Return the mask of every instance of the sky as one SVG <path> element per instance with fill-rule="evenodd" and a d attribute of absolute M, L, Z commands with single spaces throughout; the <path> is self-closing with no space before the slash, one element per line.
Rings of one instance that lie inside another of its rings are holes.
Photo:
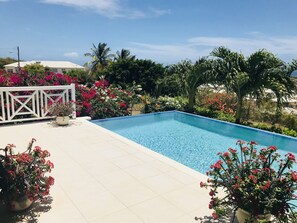
<path fill-rule="evenodd" d="M 105 42 L 111 49 L 113 53 L 123 48 L 130 50 L 132 54 L 141 59 L 149 59 L 165 65 L 174 63 L 187 59 L 194 61 L 203 56 L 207 56 L 216 47 L 225 46 L 237 52 L 241 52 L 247 56 L 259 49 L 266 49 L 287 62 L 297 58 L 297 21 L 296 17 L 297 1 L 293 0 L 0 0 L 0 57 L 10 57 L 17 58 L 17 46 L 20 46 L 20 56 L 22 60 L 62 60 L 71 61 L 82 65 L 89 60 L 84 54 L 91 51 L 92 45 Z"/>

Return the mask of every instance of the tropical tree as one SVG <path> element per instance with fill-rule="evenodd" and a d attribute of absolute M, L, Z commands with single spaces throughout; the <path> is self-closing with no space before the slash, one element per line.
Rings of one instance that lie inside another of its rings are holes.
<path fill-rule="evenodd" d="M 259 50 L 254 53 L 247 58 L 245 58 L 243 54 L 232 51 L 224 47 L 219 47 L 210 54 L 216 58 L 214 65 L 216 73 L 216 79 L 228 89 L 235 93 L 237 100 L 237 105 L 235 119 L 236 117 L 236 123 L 240 123 L 242 116 L 242 111 L 244 99 L 247 95 L 251 95 L 258 96 L 263 94 L 265 87 L 272 87 L 272 83 L 276 84 L 277 83 L 281 83 L 282 78 L 280 78 L 281 74 L 280 72 L 284 63 L 273 54 L 264 50 Z"/>
<path fill-rule="evenodd" d="M 93 73 L 97 71 L 99 67 L 103 68 L 107 66 L 108 62 L 109 61 L 110 61 L 113 56 L 110 52 L 111 51 L 109 47 L 108 48 L 106 43 L 99 43 L 97 47 L 93 44 L 93 48 L 91 48 L 91 52 L 89 53 L 85 53 L 85 56 L 87 56 L 91 58 L 91 61 L 87 63 L 89 64 L 91 68 L 91 72 Z"/>
<path fill-rule="evenodd" d="M 114 61 L 125 60 L 135 60 L 136 56 L 135 55 L 131 55 L 130 51 L 126 49 L 121 49 L 121 51 L 117 51 L 114 59 L 116 60 Z"/>
<path fill-rule="evenodd" d="M 180 74 L 180 78 L 183 84 L 184 90 L 184 92 L 188 99 L 188 109 L 189 111 L 193 111 L 194 106 L 196 102 L 196 98 L 197 88 L 201 85 L 208 83 L 211 79 L 211 66 L 212 62 L 204 57 L 197 60 L 194 64 L 189 60 L 183 61 L 180 63 L 175 67 L 176 72 Z"/>
<path fill-rule="evenodd" d="M 135 60 L 121 60 L 111 63 L 104 69 L 97 73 L 101 76 L 105 76 L 109 83 L 114 84 L 118 84 L 125 88 L 130 85 L 134 82 L 138 85 L 141 85 L 144 91 L 154 96 L 156 87 L 156 79 L 164 77 L 164 67 L 160 64 L 154 62 L 150 60 L 145 60 L 137 59 Z"/>
<path fill-rule="evenodd" d="M 279 122 L 282 114 L 283 103 L 285 99 L 289 99 L 288 98 L 296 93 L 296 84 L 292 78 L 291 75 L 293 69 L 294 71 L 294 68 L 292 68 L 292 64 L 288 65 L 284 63 L 282 63 L 282 65 L 271 70 L 269 79 L 266 85 L 266 88 L 271 89 L 274 93 L 276 97 L 276 105 L 275 118 L 272 123 L 276 123 Z"/>

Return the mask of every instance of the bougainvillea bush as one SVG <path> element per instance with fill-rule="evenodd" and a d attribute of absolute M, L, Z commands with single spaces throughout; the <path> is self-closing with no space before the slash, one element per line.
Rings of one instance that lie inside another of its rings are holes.
<path fill-rule="evenodd" d="M 77 86 L 77 116 L 83 116 L 87 115 L 93 118 L 106 118 L 119 116 L 130 115 L 129 107 L 131 102 L 133 98 L 134 93 L 126 91 L 120 88 L 109 85 L 106 80 L 101 79 L 95 82 L 95 83 L 92 87 L 88 87 L 81 85 Z"/>
<path fill-rule="evenodd" d="M 19 74 L 0 72 L 0 87 L 21 86 L 41 86 L 64 85 L 75 84 L 76 90 L 77 116 L 90 116 L 93 118 L 105 118 L 118 116 L 122 116 L 130 114 L 130 106 L 133 101 L 135 101 L 136 93 L 134 88 L 132 86 L 131 91 L 122 89 L 122 88 L 110 85 L 105 79 L 101 79 L 92 84 L 90 82 L 87 86 L 78 83 L 77 79 L 66 74 L 62 74 L 50 72 L 45 72 L 43 76 L 42 75 L 36 76 L 28 75 L 25 71 L 21 71 L 21 73 Z"/>
<path fill-rule="evenodd" d="M 24 197 L 26 197 L 32 200 L 42 199 L 49 194 L 50 187 L 54 184 L 54 178 L 48 175 L 51 171 L 54 166 L 52 162 L 46 159 L 51 155 L 47 150 L 43 150 L 38 146 L 33 147 L 33 143 L 37 140 L 32 139 L 29 144 L 27 150 L 21 153 L 14 153 L 15 146 L 12 144 L 7 145 L 4 149 L 0 149 L 1 154 L 0 155 L 0 198 L 9 205 L 9 201 Z"/>
<path fill-rule="evenodd" d="M 40 76 L 36 76 L 30 75 L 25 71 L 21 70 L 20 74 L 14 73 L 7 73 L 3 71 L 0 71 L 0 87 L 10 87 L 15 86 L 13 87 L 22 86 L 44 86 L 63 85 L 67 85 L 73 83 L 77 83 L 77 79 L 64 74 L 62 74 L 51 72 L 45 72 L 44 75 Z"/>
<path fill-rule="evenodd" d="M 219 111 L 224 113 L 233 115 L 235 114 L 236 106 L 235 100 L 234 96 L 231 95 L 226 93 L 211 93 L 207 95 L 201 95 L 199 99 L 200 101 L 201 106 L 202 106 L 212 111 Z"/>
<path fill-rule="evenodd" d="M 218 154 L 219 160 L 214 164 L 210 166 L 211 170 L 206 174 L 210 177 L 206 183 L 202 182 L 200 184 L 201 187 L 211 188 L 209 194 L 211 197 L 209 208 L 214 210 L 213 216 L 216 218 L 228 214 L 227 210 L 233 209 L 236 210 L 239 208 L 251 213 L 251 222 L 260 215 L 271 214 L 277 219 L 282 222 L 296 222 L 297 219 L 292 220 L 295 205 L 291 202 L 296 199 L 295 191 L 297 188 L 297 173 L 292 169 L 296 162 L 295 157 L 291 152 L 282 157 L 278 154 L 276 146 L 271 146 L 264 148 L 258 151 L 256 142 L 251 142 L 247 144 L 240 140 L 236 143 L 239 145 L 239 151 L 231 148 L 227 152 Z M 218 189 L 224 189 L 225 196 L 219 196 Z"/>

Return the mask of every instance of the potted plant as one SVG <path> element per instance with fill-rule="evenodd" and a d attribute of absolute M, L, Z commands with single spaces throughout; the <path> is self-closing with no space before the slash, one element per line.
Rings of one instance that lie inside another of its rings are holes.
<path fill-rule="evenodd" d="M 54 166 L 52 162 L 45 159 L 51 155 L 47 150 L 43 150 L 38 146 L 33 147 L 33 143 L 37 140 L 32 139 L 29 144 L 27 150 L 21 153 L 14 153 L 13 149 L 16 147 L 12 144 L 8 144 L 4 149 L 0 149 L 0 201 L 4 202 L 10 210 L 15 211 L 23 210 L 29 207 L 36 200 L 45 198 L 49 193 L 50 188 L 54 183 L 54 178 L 46 174 L 51 171 Z"/>
<path fill-rule="evenodd" d="M 68 125 L 70 117 L 68 116 L 72 115 L 75 110 L 74 103 L 70 101 L 68 102 L 58 102 L 51 104 L 51 106 L 49 108 L 49 112 L 51 115 L 56 117 L 56 123 L 59 125 Z"/>
<path fill-rule="evenodd" d="M 215 218 L 229 214 L 227 210 L 232 210 L 236 211 L 236 215 L 239 223 L 250 222 L 270 222 L 271 216 L 276 219 L 282 222 L 296 222 L 296 218 L 293 213 L 295 207 L 292 203 L 292 200 L 296 200 L 296 196 L 294 193 L 297 187 L 297 172 L 292 170 L 293 166 L 296 161 L 294 155 L 291 153 L 286 154 L 283 158 L 278 154 L 276 146 L 271 146 L 267 148 L 263 148 L 258 152 L 255 142 L 246 143 L 240 140 L 236 143 L 239 145 L 239 151 L 231 148 L 226 152 L 218 154 L 220 159 L 210 167 L 212 169 L 206 174 L 210 177 L 207 182 L 201 182 L 200 187 L 210 187 L 210 192 L 211 200 L 209 206 L 210 209 L 214 209 L 213 216 Z M 223 194 L 219 194 L 219 190 L 223 190 Z"/>

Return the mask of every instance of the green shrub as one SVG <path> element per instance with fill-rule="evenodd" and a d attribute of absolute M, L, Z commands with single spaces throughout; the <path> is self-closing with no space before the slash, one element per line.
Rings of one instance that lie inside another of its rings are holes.
<path fill-rule="evenodd" d="M 293 130 L 294 129 L 284 128 L 282 132 L 283 134 L 294 137 L 297 137 L 297 131 Z"/>
<path fill-rule="evenodd" d="M 165 95 L 173 97 L 180 95 L 181 95 L 182 91 L 181 88 L 181 84 L 177 73 L 172 75 L 166 76 L 158 80 L 157 79 L 156 85 L 157 83 L 156 90 L 156 96 Z"/>
<path fill-rule="evenodd" d="M 157 98 L 151 97 L 147 95 L 142 97 L 143 103 L 144 101 L 144 106 L 142 110 L 141 111 L 142 113 L 146 113 L 157 112 L 175 110 L 179 110 L 184 111 L 186 105 L 183 99 L 184 98 L 175 98 L 166 96 Z"/>
<path fill-rule="evenodd" d="M 281 121 L 281 124 L 289 129 L 291 129 L 297 131 L 297 119 L 296 115 L 290 114 L 283 114 L 280 123 Z"/>
<path fill-rule="evenodd" d="M 194 114 L 195 114 L 208 117 L 213 118 L 217 117 L 217 112 L 214 111 L 204 107 L 194 106 Z"/>
<path fill-rule="evenodd" d="M 234 115 L 230 114 L 227 114 L 223 112 L 219 112 L 218 111 L 217 116 L 216 118 L 223 121 L 231 122 L 235 122 L 235 118 Z"/>

